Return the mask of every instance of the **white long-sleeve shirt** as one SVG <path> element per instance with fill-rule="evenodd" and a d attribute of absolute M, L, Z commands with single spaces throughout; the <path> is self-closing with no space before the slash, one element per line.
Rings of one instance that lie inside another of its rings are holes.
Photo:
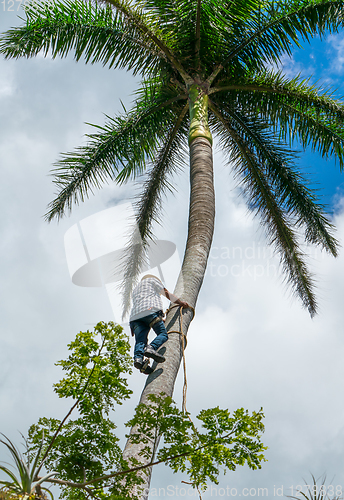
<path fill-rule="evenodd" d="M 156 278 L 145 278 L 134 288 L 132 297 L 133 299 L 133 303 L 130 315 L 130 321 L 132 321 L 149 315 L 155 312 L 163 309 L 161 297 L 164 293 L 164 286 L 162 282 Z"/>

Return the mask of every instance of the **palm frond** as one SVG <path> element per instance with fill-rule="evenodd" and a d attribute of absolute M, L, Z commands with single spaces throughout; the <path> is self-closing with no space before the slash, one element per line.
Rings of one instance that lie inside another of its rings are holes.
<path fill-rule="evenodd" d="M 278 205 L 273 191 L 259 159 L 251 148 L 249 143 L 241 136 L 240 131 L 235 129 L 235 125 L 226 120 L 214 104 L 209 105 L 217 120 L 213 120 L 213 127 L 220 137 L 221 145 L 231 161 L 245 188 L 245 193 L 250 203 L 255 207 L 256 213 L 262 220 L 270 242 L 280 254 L 281 263 L 288 281 L 291 285 L 293 290 L 301 299 L 311 316 L 315 315 L 317 306 L 313 290 L 314 283 L 312 277 L 308 271 L 304 261 L 304 256 L 299 247 L 296 236 L 282 208 Z"/>
<path fill-rule="evenodd" d="M 68 153 L 56 164 L 56 168 L 52 171 L 55 183 L 59 189 L 58 195 L 50 204 L 46 217 L 49 222 L 55 217 L 61 218 L 66 211 L 70 211 L 73 203 L 78 203 L 84 200 L 94 188 L 99 188 L 105 182 L 112 181 L 123 182 L 140 174 L 144 171 L 146 161 L 154 158 L 160 138 L 164 136 L 164 129 L 169 127 L 175 116 L 174 108 L 170 104 L 187 98 L 186 96 L 178 95 L 174 89 L 174 96 L 170 100 L 164 101 L 166 94 L 156 95 L 152 102 L 143 101 L 137 103 L 136 108 L 124 116 L 113 118 L 108 117 L 108 121 L 103 127 L 97 126 L 99 133 L 88 135 L 89 143 L 85 146 L 79 147 L 74 153 Z"/>
<path fill-rule="evenodd" d="M 183 61 L 188 67 L 188 71 L 191 75 L 190 69 L 194 70 L 198 67 L 195 58 L 195 34 L 200 32 L 200 23 L 197 30 L 197 21 L 201 13 L 197 6 L 197 0 L 190 1 L 186 0 L 178 0 L 177 4 L 170 1 L 144 0 L 142 3 L 147 14 L 155 25 L 155 31 L 159 37 L 169 48 L 169 49 L 179 61 Z"/>
<path fill-rule="evenodd" d="M 104 0 L 115 8 L 117 12 L 120 12 L 127 21 L 128 26 L 132 27 L 133 26 L 139 31 L 144 39 L 152 42 L 156 48 L 160 49 L 160 52 L 163 56 L 170 64 L 182 77 L 186 83 L 192 83 L 193 80 L 184 68 L 182 63 L 175 55 L 166 42 L 168 39 L 163 40 L 160 19 L 158 19 L 154 16 L 149 16 L 141 7 L 138 1 L 136 5 L 132 0 Z"/>
<path fill-rule="evenodd" d="M 307 97 L 304 101 L 301 97 L 298 99 L 266 92 L 253 96 L 240 96 L 238 100 L 246 102 L 248 112 L 254 109 L 262 119 L 266 120 L 279 135 L 282 140 L 290 143 L 290 145 L 297 144 L 301 145 L 304 149 L 308 148 L 320 154 L 323 158 L 327 159 L 332 158 L 339 163 L 340 168 L 344 169 L 344 117 L 342 116 L 343 110 L 338 107 L 330 110 L 331 103 L 328 103 L 328 109 L 326 109 L 326 103 L 312 104 L 307 102 Z M 258 106 L 252 102 L 260 97 Z"/>
<path fill-rule="evenodd" d="M 305 79 L 300 77 L 299 75 L 293 78 L 289 78 L 280 71 L 276 71 L 263 69 L 257 72 L 249 72 L 241 78 L 232 78 L 222 79 L 217 86 L 210 89 L 210 95 L 220 93 L 224 102 L 240 100 L 242 94 L 241 103 L 246 103 L 248 110 L 260 108 L 260 101 L 265 98 L 267 103 L 270 98 L 270 94 L 276 94 L 275 101 L 271 103 L 269 110 L 273 112 L 274 108 L 279 106 L 279 102 L 298 103 L 299 107 L 303 109 L 315 108 L 320 113 L 326 113 L 329 119 L 339 120 L 344 122 L 344 106 L 342 101 L 334 98 L 335 90 L 330 88 L 325 88 L 319 87 L 315 84 L 310 84 L 310 78 Z M 272 113 L 270 119 L 271 121 L 275 118 Z"/>
<path fill-rule="evenodd" d="M 238 110 L 244 110 L 247 116 L 254 116 L 265 123 L 284 142 L 289 143 L 290 147 L 301 144 L 304 149 L 308 147 L 317 152 L 326 159 L 333 157 L 338 162 L 342 170 L 344 166 L 344 105 L 338 100 L 333 98 L 333 90 L 318 88 L 314 85 L 309 85 L 307 80 L 303 80 L 298 77 L 289 80 L 280 73 L 268 71 L 253 75 L 249 75 L 234 85 L 233 80 L 228 80 L 213 90 L 218 107 L 226 109 L 230 106 Z M 320 228 L 318 219 L 314 223 L 313 232 L 310 224 L 309 230 L 306 234 L 309 242 L 317 242 L 316 233 Z M 323 231 L 325 247 L 334 255 L 336 255 L 335 247 L 338 243 L 333 239 L 328 239 Z M 331 231 L 332 229 L 319 212 L 319 216 Z M 315 196 L 309 190 L 309 195 L 316 201 Z M 311 206 L 307 204 L 302 206 L 307 209 Z"/>
<path fill-rule="evenodd" d="M 282 145 L 270 131 L 265 122 L 254 117 L 249 118 L 243 115 L 237 110 L 222 105 L 223 116 L 229 118 L 236 124 L 236 128 L 249 144 L 256 157 L 264 168 L 265 174 L 271 186 L 273 186 L 275 199 L 293 221 L 296 227 L 305 226 L 305 240 L 310 243 L 317 244 L 334 256 L 338 255 L 338 242 L 332 234 L 334 227 L 324 214 L 324 208 L 318 201 L 314 193 L 306 187 L 307 182 L 293 166 L 295 156 L 288 146 Z"/>
<path fill-rule="evenodd" d="M 281 137 L 286 139 L 291 138 L 291 140 L 299 140 L 304 148 L 310 147 L 312 151 L 316 151 L 325 159 L 333 158 L 338 161 L 342 171 L 344 167 L 344 128 L 342 124 L 335 121 L 328 120 L 326 116 L 319 116 L 316 111 L 310 109 L 306 111 L 301 110 L 297 105 L 286 104 L 280 108 L 279 121 Z"/>
<path fill-rule="evenodd" d="M 139 231 L 139 244 L 135 230 L 127 247 L 124 261 L 122 264 L 125 271 L 123 280 L 121 286 L 123 293 L 123 318 L 127 313 L 129 308 L 132 289 L 137 281 L 138 276 L 142 270 L 142 266 L 146 263 L 146 251 L 149 243 L 153 241 L 152 226 L 154 222 L 159 222 L 159 217 L 162 207 L 162 197 L 166 190 L 172 191 L 174 186 L 169 183 L 168 178 L 175 170 L 184 166 L 183 157 L 184 148 L 187 143 L 188 131 L 187 124 L 184 122 L 188 107 L 187 103 L 180 111 L 175 120 L 166 131 L 164 139 L 153 163 L 143 187 L 142 192 L 136 204 L 136 225 Z"/>
<path fill-rule="evenodd" d="M 114 12 L 111 7 L 78 0 L 67 0 L 63 3 L 57 0 L 52 3 L 32 2 L 25 7 L 26 19 L 26 25 L 10 29 L 0 37 L 0 52 L 7 58 L 32 57 L 42 51 L 45 57 L 51 51 L 52 58 L 65 57 L 72 51 L 77 61 L 84 57 L 85 62 L 92 64 L 98 62 L 109 67 L 130 69 L 135 74 L 155 73 L 166 67 L 166 62 L 161 52 L 153 42 L 143 35 L 135 26 L 128 24 L 122 14 Z"/>
<path fill-rule="evenodd" d="M 212 74 L 208 77 L 207 82 L 212 83 L 222 69 L 229 75 L 233 74 L 233 66 L 243 67 L 250 70 L 257 69 L 264 63 L 278 63 L 282 54 L 291 54 L 292 47 L 301 47 L 300 40 L 310 41 L 308 40 L 317 35 L 323 36 L 327 32 L 336 32 L 343 24 L 343 2 L 336 0 L 293 0 L 286 2 L 260 2 L 258 8 L 252 10 L 245 19 L 228 17 L 228 30 L 231 35 L 225 43 L 222 62 L 217 65 Z M 235 3 L 240 4 L 246 0 L 241 0 Z"/>

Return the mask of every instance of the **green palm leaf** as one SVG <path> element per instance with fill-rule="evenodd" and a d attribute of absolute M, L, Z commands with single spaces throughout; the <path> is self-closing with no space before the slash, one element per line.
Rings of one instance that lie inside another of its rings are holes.
<path fill-rule="evenodd" d="M 304 305 L 312 317 L 316 311 L 316 302 L 313 290 L 314 282 L 304 262 L 304 256 L 299 247 L 296 236 L 286 214 L 278 203 L 273 189 L 265 172 L 251 145 L 241 134 L 240 129 L 236 128 L 234 123 L 230 123 L 219 111 L 215 105 L 211 105 L 211 109 L 218 120 L 214 122 L 214 127 L 221 138 L 221 145 L 227 154 L 243 184 L 248 201 L 263 221 L 270 243 L 274 245 L 280 254 L 282 265 L 288 280 L 296 294 L 301 298 Z"/>
<path fill-rule="evenodd" d="M 65 57 L 72 51 L 77 61 L 83 57 L 86 63 L 94 63 L 99 62 L 109 67 L 131 69 L 133 73 L 156 72 L 164 67 L 162 56 L 155 45 L 140 32 L 135 26 L 129 25 L 120 13 L 116 13 L 108 6 L 103 7 L 90 2 L 86 3 L 79 0 L 72 1 L 68 0 L 64 2 L 44 3 L 33 2 L 26 7 L 27 23 L 22 27 L 10 29 L 1 39 L 0 52 L 7 58 L 30 57 L 36 56 L 42 50 L 45 56 L 50 52 L 53 58 L 58 56 Z"/>
<path fill-rule="evenodd" d="M 228 31 L 228 42 L 222 47 L 224 56 L 208 79 L 211 84 L 221 70 L 230 76 L 235 66 L 238 71 L 242 68 L 253 69 L 260 69 L 262 63 L 278 63 L 282 54 L 291 55 L 291 50 L 293 46 L 301 47 L 301 40 L 308 40 L 316 35 L 322 36 L 326 32 L 337 32 L 339 28 L 343 26 L 342 3 L 335 0 L 295 0 L 286 2 L 268 2 L 260 3 L 243 19 L 239 17 L 233 19 L 229 11 L 227 18 L 229 24 Z M 236 6 L 241 4 L 244 0 L 235 2 Z"/>
<path fill-rule="evenodd" d="M 261 101 L 265 99 L 266 103 L 262 108 L 262 111 L 266 110 L 269 100 L 274 98 L 276 100 L 271 102 L 269 110 L 270 111 L 269 120 L 274 122 L 275 116 L 274 112 L 278 109 L 280 103 L 286 102 L 292 104 L 297 103 L 303 110 L 307 109 L 316 108 L 319 113 L 325 113 L 329 118 L 342 121 L 344 120 L 344 107 L 341 101 L 333 98 L 334 91 L 323 89 L 309 83 L 310 79 L 302 79 L 299 75 L 291 79 L 287 77 L 280 71 L 276 72 L 271 70 L 261 70 L 257 72 L 247 72 L 244 77 L 224 79 L 220 80 L 217 85 L 210 90 L 210 94 L 218 93 L 225 102 L 242 98 L 247 105 L 248 109 L 257 110 L 257 105 L 260 110 Z"/>
<path fill-rule="evenodd" d="M 85 146 L 80 148 L 74 153 L 68 153 L 56 164 L 56 168 L 53 172 L 55 176 L 55 183 L 59 189 L 58 197 L 50 204 L 47 219 L 50 220 L 56 216 L 61 217 L 67 210 L 71 210 L 72 204 L 83 200 L 93 188 L 100 188 L 102 183 L 117 179 L 117 182 L 124 182 L 144 172 L 146 160 L 153 159 L 158 146 L 159 141 L 164 135 L 164 129 L 169 127 L 174 120 L 175 110 L 168 107 L 179 100 L 185 100 L 186 96 L 178 95 L 175 88 L 170 87 L 170 99 L 166 101 L 167 92 L 160 95 L 152 95 L 145 89 L 143 101 L 139 101 L 135 109 L 123 117 L 112 118 L 108 117 L 108 123 L 102 127 L 97 127 L 101 133 L 88 135 L 89 143 Z"/>
<path fill-rule="evenodd" d="M 323 208 L 312 191 L 306 187 L 306 180 L 292 168 L 292 161 L 296 157 L 286 145 L 282 145 L 270 131 L 265 122 L 243 116 L 239 111 L 222 106 L 223 116 L 231 120 L 235 127 L 236 131 L 240 130 L 240 136 L 250 144 L 250 148 L 259 162 L 264 168 L 266 178 L 274 190 L 274 196 L 280 206 L 285 209 L 288 216 L 292 219 L 295 226 L 305 226 L 305 240 L 310 243 L 321 245 L 326 250 L 336 257 L 338 242 L 332 234 L 334 227 L 326 217 Z"/>
<path fill-rule="evenodd" d="M 185 146 L 187 142 L 188 128 L 184 121 L 188 108 L 187 103 L 180 111 L 175 120 L 166 131 L 164 139 L 146 179 L 143 186 L 142 193 L 136 203 L 136 222 L 139 232 L 139 244 L 135 230 L 128 245 L 126 258 L 123 266 L 125 270 L 122 286 L 123 294 L 123 317 L 127 314 L 130 304 L 131 292 L 144 263 L 146 263 L 146 253 L 147 247 L 153 240 L 152 226 L 154 222 L 159 222 L 159 217 L 162 207 L 162 196 L 168 190 L 173 192 L 173 185 L 168 181 L 168 177 L 178 169 L 184 166 L 184 158 Z"/>
<path fill-rule="evenodd" d="M 140 33 L 143 38 L 153 42 L 154 46 L 159 49 L 161 55 L 171 66 L 175 70 L 181 75 L 185 82 L 192 83 L 192 78 L 188 75 L 180 61 L 169 47 L 168 38 L 164 40 L 163 31 L 162 33 L 160 20 L 153 15 L 147 13 L 147 10 L 144 2 L 136 2 L 128 0 L 107 0 L 108 3 L 116 8 L 117 12 L 121 13 L 127 21 L 128 26 L 134 26 Z"/>

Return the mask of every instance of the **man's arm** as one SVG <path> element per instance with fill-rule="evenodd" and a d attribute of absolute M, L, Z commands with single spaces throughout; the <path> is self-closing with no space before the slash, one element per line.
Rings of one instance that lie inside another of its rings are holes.
<path fill-rule="evenodd" d="M 165 287 L 162 294 L 164 294 L 166 298 L 170 300 L 171 302 L 175 303 L 184 308 L 190 307 L 188 303 L 179 299 L 173 294 L 169 292 Z"/>

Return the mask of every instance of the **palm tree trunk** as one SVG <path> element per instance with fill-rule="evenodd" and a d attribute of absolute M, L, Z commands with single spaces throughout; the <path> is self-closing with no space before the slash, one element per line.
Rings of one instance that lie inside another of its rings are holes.
<path fill-rule="evenodd" d="M 182 267 L 174 293 L 194 307 L 203 281 L 213 236 L 215 212 L 215 199 L 213 179 L 213 170 L 212 147 L 210 140 L 203 135 L 192 140 L 190 144 L 190 187 L 191 185 L 188 231 L 187 243 Z M 157 367 L 147 380 L 140 399 L 140 403 L 148 403 L 147 396 L 152 394 L 157 395 L 163 392 L 168 396 L 172 396 L 175 383 L 182 356 L 182 349 L 181 336 L 177 333 L 171 333 L 168 340 L 164 345 L 166 361 Z M 142 446 L 131 443 L 129 437 L 122 457 L 126 460 L 132 457 L 142 460 L 139 454 Z M 180 330 L 178 308 L 174 308 L 167 316 L 166 321 L 167 331 L 174 330 Z M 186 336 L 192 317 L 191 310 L 183 310 L 183 332 Z M 145 491 L 142 498 L 146 499 L 148 495 L 151 473 L 147 468 Z M 158 444 L 152 445 L 152 458 L 153 458 Z"/>

